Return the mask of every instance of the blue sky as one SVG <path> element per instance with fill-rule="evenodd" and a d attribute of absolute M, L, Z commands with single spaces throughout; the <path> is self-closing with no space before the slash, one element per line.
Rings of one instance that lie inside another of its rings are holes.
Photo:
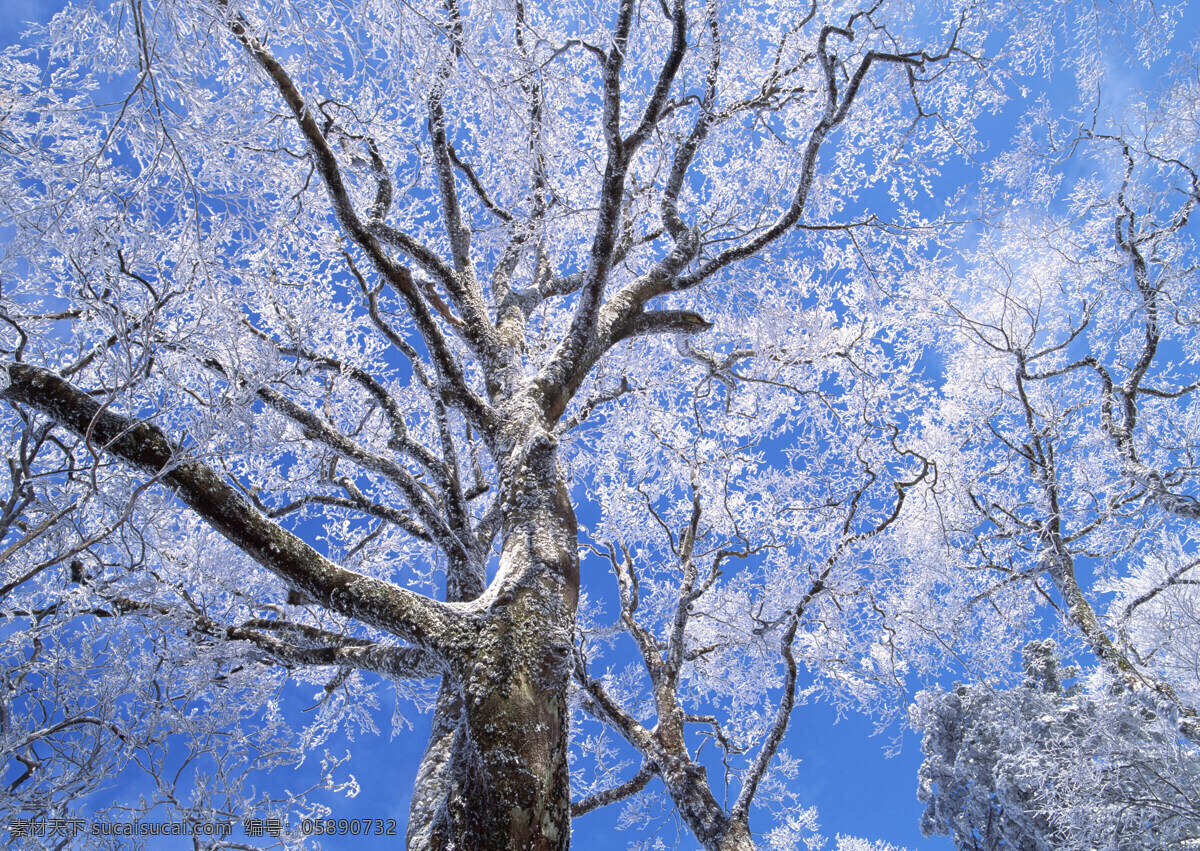
<path fill-rule="evenodd" d="M 836 710 L 825 704 L 798 706 L 792 716 L 785 747 L 802 761 L 798 789 L 807 804 L 818 807 L 822 833 L 831 840 L 839 833 L 884 841 L 914 849 L 948 849 L 953 847 L 948 838 L 923 839 L 917 826 L 922 807 L 916 798 L 917 770 L 922 760 L 918 736 L 895 725 L 874 736 L 874 721 L 854 715 L 838 719 Z M 415 728 L 389 739 L 387 734 L 389 707 L 385 701 L 379 726 L 385 731 L 378 737 L 360 735 L 353 741 L 343 739 L 327 743 L 327 749 L 337 754 L 350 749 L 355 754 L 349 769 L 357 778 L 363 790 L 355 799 L 331 798 L 327 800 L 337 818 L 397 819 L 402 833 L 412 779 L 428 730 L 428 719 L 410 714 Z M 573 845 L 579 849 L 609 849 L 625 845 L 625 838 L 613 828 L 620 809 L 618 805 L 582 818 L 575 822 Z M 0 44 L 13 43 L 24 21 L 44 21 L 62 4 L 49 0 L 6 0 L 0 26 Z M 384 842 L 362 836 L 337 847 L 362 848 L 384 847 Z M 1195 37 L 1195 16 L 1182 27 L 1185 42 Z M 889 759 L 884 753 L 901 736 L 899 753 Z M 680 843 L 684 849 L 697 846 L 685 832 Z M 662 837 L 669 846 L 676 834 L 669 826 Z M 298 693 L 293 711 L 311 701 Z"/>

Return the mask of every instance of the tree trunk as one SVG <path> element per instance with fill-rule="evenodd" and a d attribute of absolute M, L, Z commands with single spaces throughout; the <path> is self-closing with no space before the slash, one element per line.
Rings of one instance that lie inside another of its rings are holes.
<path fill-rule="evenodd" d="M 672 712 L 661 715 L 654 735 L 662 749 L 663 756 L 659 761 L 659 775 L 679 814 L 694 836 L 707 851 L 755 851 L 755 846 L 746 821 L 730 815 L 714 796 L 707 779 L 705 768 L 692 760 L 686 747 L 681 712 Z"/>
<path fill-rule="evenodd" d="M 746 823 L 730 816 L 713 797 L 703 767 L 688 762 L 676 777 L 664 778 L 669 793 L 684 822 L 707 851 L 756 851 L 756 846 Z M 661 776 L 673 773 L 668 769 Z"/>
<path fill-rule="evenodd" d="M 538 849 L 567 849 L 570 841 L 570 792 L 568 768 L 568 684 L 573 648 L 573 625 L 578 592 L 579 572 L 575 516 L 556 465 L 554 440 L 544 433 L 527 446 L 502 482 L 504 523 L 499 572 L 478 603 L 480 614 L 450 640 L 450 671 L 439 694 L 432 735 L 420 768 L 410 813 L 408 841 L 410 849 Z"/>

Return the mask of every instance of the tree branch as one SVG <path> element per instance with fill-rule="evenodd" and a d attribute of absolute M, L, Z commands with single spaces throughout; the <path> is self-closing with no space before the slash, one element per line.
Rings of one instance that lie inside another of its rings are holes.
<path fill-rule="evenodd" d="M 433 317 L 408 268 L 397 264 L 384 252 L 378 240 L 380 232 L 401 240 L 401 247 L 416 248 L 411 242 L 379 222 L 367 226 L 356 213 L 333 149 L 299 90 L 282 65 L 252 32 L 249 22 L 239 13 L 230 13 L 225 22 L 230 31 L 267 75 L 291 112 L 314 158 L 317 170 L 327 190 L 336 219 L 350 238 L 368 257 L 384 279 L 402 298 L 441 376 L 467 401 L 473 396 L 462 369 Z M 490 321 L 482 324 L 467 321 L 460 330 L 477 355 L 491 354 L 492 344 L 488 332 Z M 486 432 L 491 433 L 490 422 L 469 404 L 463 412 L 475 418 L 477 427 Z M 442 280 L 452 293 L 458 285 L 454 274 L 446 274 Z M 217 0 L 218 6 L 229 13 L 228 0 Z M 483 357 L 484 363 L 491 363 L 491 357 Z"/>
<path fill-rule="evenodd" d="M 655 775 L 653 764 L 646 762 L 633 777 L 611 788 L 590 795 L 571 804 L 571 814 L 573 818 L 581 816 L 603 807 L 631 797 L 644 789 Z"/>
<path fill-rule="evenodd" d="M 171 442 L 157 426 L 113 413 L 99 402 L 47 369 L 9 362 L 0 364 L 0 398 L 36 409 L 70 431 L 95 443 L 98 452 L 108 452 L 166 485 L 202 519 L 248 555 L 285 582 L 330 609 L 396 635 L 416 645 L 435 650 L 444 632 L 462 616 L 450 607 L 403 588 L 335 565 L 293 534 L 259 513 L 244 497 L 206 464 L 185 458 L 185 452 Z"/>

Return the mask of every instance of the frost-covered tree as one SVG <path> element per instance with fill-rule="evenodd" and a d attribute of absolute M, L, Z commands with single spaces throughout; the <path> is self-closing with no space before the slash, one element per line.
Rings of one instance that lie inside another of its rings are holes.
<path fill-rule="evenodd" d="M 918 491 L 930 506 L 942 498 L 938 435 L 928 424 L 927 352 L 946 322 L 912 306 L 906 273 L 926 265 L 961 201 L 937 170 L 983 154 L 976 125 L 1061 54 L 1099 83 L 1089 59 L 1110 30 L 1134 37 L 1146 60 L 1165 45 L 1172 16 L 1149 3 L 1123 8 L 997 3 L 458 2 L 165 0 L 67 9 L 0 60 L 0 198 L 8 242 L 2 258 L 3 421 L 12 459 L 2 523 L 4 810 L 17 816 L 71 817 L 108 778 L 142 768 L 142 796 L 113 806 L 130 817 L 159 809 L 186 820 L 320 814 L 303 790 L 257 792 L 272 768 L 311 759 L 336 729 L 375 729 L 382 689 L 433 713 L 433 732 L 415 779 L 406 841 L 414 848 L 564 848 L 572 815 L 656 788 L 705 848 L 751 848 L 751 809 L 771 845 L 820 844 L 812 815 L 793 806 L 786 781 L 795 764 L 779 749 L 794 705 L 813 695 L 894 714 L 907 676 L 945 663 L 942 643 L 991 649 L 992 635 L 940 627 L 943 612 L 973 613 L 974 574 L 911 557 L 931 525 L 896 534 Z M 281 704 L 289 679 L 320 687 L 313 714 L 298 722 Z M 1124 481 L 1143 482 L 1153 458 L 1121 449 L 1122 414 L 1104 444 L 1125 452 Z M 700 746 L 722 752 L 725 792 L 706 776 Z M 640 762 L 627 768 L 603 736 L 616 734 Z M 328 756 L 312 783 L 348 782 Z"/>
<path fill-rule="evenodd" d="M 1200 196 L 1196 166 L 1199 138 L 1150 115 L 1127 136 L 1089 130 L 1066 140 L 1028 138 L 1000 170 L 1027 200 L 1001 215 L 992 230 L 965 256 L 970 268 L 958 286 L 941 281 L 932 303 L 955 331 L 941 341 L 951 367 L 937 424 L 926 435 L 942 442 L 938 453 L 948 484 L 942 528 L 966 567 L 996 576 L 995 590 L 1045 581 L 1059 602 L 1065 621 L 1113 676 L 1133 690 L 1150 689 L 1194 719 L 1200 678 L 1187 628 L 1200 509 L 1194 490 L 1196 430 L 1196 297 L 1193 246 L 1184 229 Z M 1164 110 L 1172 121 L 1194 108 L 1194 79 L 1167 93 Z M 1107 618 L 1097 611 L 1089 581 L 1095 574 L 1098 589 L 1119 594 Z M 1062 188 L 1063 171 L 1083 166 L 1096 170 Z"/>
<path fill-rule="evenodd" d="M 1008 691 L 988 684 L 960 685 L 946 694 L 920 692 L 910 720 L 923 733 L 926 758 L 920 773 L 920 796 L 927 804 L 921 827 L 928 835 L 949 834 L 962 849 L 1048 849 L 1065 848 L 1132 849 L 1180 847 L 1200 834 L 1200 755 L 1179 738 L 1173 723 L 1126 691 L 1108 689 L 1102 677 L 1099 692 L 1066 682 L 1079 672 L 1060 668 L 1053 641 L 1034 641 L 1024 649 L 1025 683 Z"/>
<path fill-rule="evenodd" d="M 1025 651 L 1030 679 L 1020 689 L 975 685 L 920 700 L 913 722 L 925 733 L 925 830 L 953 834 L 962 848 L 1167 847 L 1197 837 L 1195 778 L 1200 697 L 1196 623 L 1200 531 L 1196 481 L 1198 359 L 1195 245 L 1187 229 L 1200 193 L 1196 69 L 1190 60 L 1120 106 L 1097 105 L 1090 115 L 1055 116 L 1042 104 L 1021 125 L 1013 151 L 996 159 L 983 204 L 992 227 L 954 253 L 958 267 L 913 288 L 952 331 L 939 340 L 948 372 L 921 451 L 936 457 L 944 485 L 924 504 L 951 570 L 975 573 L 981 586 L 966 608 L 1004 610 L 1017 631 L 1041 632 L 1037 606 L 1047 602 L 1058 639 L 1089 669 L 1087 690 L 1059 685 L 1053 646 L 1034 642 Z"/>

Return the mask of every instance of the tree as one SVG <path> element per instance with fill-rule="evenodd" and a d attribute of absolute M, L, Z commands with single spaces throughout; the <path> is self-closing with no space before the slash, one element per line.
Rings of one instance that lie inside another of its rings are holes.
<path fill-rule="evenodd" d="M 947 524 L 974 567 L 998 573 L 1006 584 L 1044 576 L 1061 598 L 1063 615 L 1095 655 L 1128 689 L 1151 689 L 1194 718 L 1195 671 L 1151 658 L 1188 652 L 1177 635 L 1157 647 L 1134 636 L 1129 620 L 1161 593 L 1187 589 L 1192 564 L 1177 564 L 1192 548 L 1198 502 L 1185 492 L 1191 477 L 1189 457 L 1195 439 L 1191 426 L 1193 342 L 1190 247 L 1181 234 L 1200 195 L 1200 183 L 1189 161 L 1196 138 L 1169 136 L 1177 151 L 1159 149 L 1161 129 L 1143 117 L 1139 142 L 1093 130 L 1067 142 L 1073 148 L 1095 146 L 1116 174 L 1110 189 L 1093 176 L 1081 187 L 1071 187 L 1073 208 L 1065 220 L 1032 204 L 1004 218 L 976 251 L 970 279 L 972 306 L 940 298 L 941 309 L 960 332 L 947 343 L 962 383 L 949 383 L 950 412 L 981 432 L 958 452 L 938 454 L 948 466 L 967 461 L 951 475 L 967 515 Z M 1116 629 L 1102 623 L 1081 584 L 1081 558 L 1100 562 L 1115 590 L 1134 581 L 1122 594 L 1135 596 L 1113 620 Z M 1168 560 L 1167 576 L 1153 580 L 1127 560 L 1147 547 L 1152 561 Z"/>
<path fill-rule="evenodd" d="M 613 787 L 604 746 L 583 741 L 576 753 L 602 771 L 573 806 L 579 813 L 661 782 L 685 825 L 706 848 L 750 848 L 750 811 L 787 792 L 772 775 L 792 707 L 809 692 L 894 712 L 908 673 L 940 664 L 929 607 L 940 586 L 894 535 L 912 495 L 936 481 L 933 456 L 913 443 L 924 398 L 921 359 L 933 330 L 888 287 L 937 245 L 923 203 L 940 200 L 936 165 L 977 149 L 975 122 L 1054 46 L 1057 8 L 970 5 L 635 3 L 533 7 L 522 3 L 294 4 L 177 1 L 65 11 L 40 33 L 40 47 L 4 53 L 3 196 L 13 233 L 4 257 L 4 397 L 13 456 L 4 531 L 9 754 L 21 764 L 6 793 L 8 811 L 68 816 L 79 795 L 134 758 L 145 766 L 152 788 L 135 813 L 160 805 L 197 823 L 216 815 L 316 813 L 303 794 L 254 796 L 254 773 L 313 751 L 338 724 L 374 725 L 374 683 L 421 702 L 420 681 L 439 676 L 432 736 L 416 778 L 407 836 L 413 848 L 565 848 L 570 834 L 569 723 L 572 701 L 621 735 L 644 761 Z M 614 634 L 581 591 L 580 547 L 615 576 L 619 630 L 631 637 L 646 680 L 599 672 L 599 656 Z M 272 703 L 287 676 L 324 683 L 316 719 L 297 731 Z M 725 807 L 707 780 L 687 726 L 703 731 L 725 755 L 733 804 Z M 815 837 L 804 817 L 776 824 L 776 845 Z M 1153 38 L 1165 21 L 1148 5 L 1121 12 Z M 222 730 L 257 728 L 253 746 L 220 744 Z M 170 756 L 172 735 L 190 740 L 183 774 Z M 1093 38 L 1107 25 L 1102 8 L 1082 17 Z M 332 759 L 317 782 L 335 783 Z"/>
<path fill-rule="evenodd" d="M 938 495 L 935 525 L 955 568 L 988 577 L 968 607 L 1001 606 L 1013 613 L 1041 599 L 1054 608 L 1058 639 L 1090 665 L 1086 688 L 1061 684 L 1055 645 L 1036 640 L 1025 647 L 1026 682 L 1015 689 L 996 682 L 922 694 L 912 717 L 926 739 L 921 796 L 928 802 L 924 830 L 952 834 L 960 847 L 1168 847 L 1196 836 L 1197 675 L 1194 635 L 1197 501 L 1195 495 L 1195 271 L 1188 223 L 1198 199 L 1194 65 L 1185 62 L 1154 91 L 1140 93 L 1114 114 L 1098 110 L 1089 120 L 1059 119 L 1040 109 L 1022 126 L 1012 155 L 998 159 L 995 216 L 987 234 L 960 257 L 962 276 L 950 271 L 928 302 L 956 332 L 941 340 L 948 362 L 943 411 L 920 451 L 936 456 L 948 487 Z"/>
<path fill-rule="evenodd" d="M 1002 690 L 986 685 L 960 685 L 947 694 L 920 693 L 914 713 L 914 726 L 923 731 L 926 759 L 921 770 L 921 797 L 927 804 L 922 826 L 928 834 L 951 834 L 959 848 L 1136 848 L 1177 846 L 1195 837 L 1199 818 L 1196 751 L 1181 744 L 1173 724 L 1127 692 L 1087 693 L 1082 686 L 1065 684 L 1078 670 L 1059 668 L 1053 641 L 1034 642 L 1025 647 L 1026 682 L 1014 689 Z"/>

